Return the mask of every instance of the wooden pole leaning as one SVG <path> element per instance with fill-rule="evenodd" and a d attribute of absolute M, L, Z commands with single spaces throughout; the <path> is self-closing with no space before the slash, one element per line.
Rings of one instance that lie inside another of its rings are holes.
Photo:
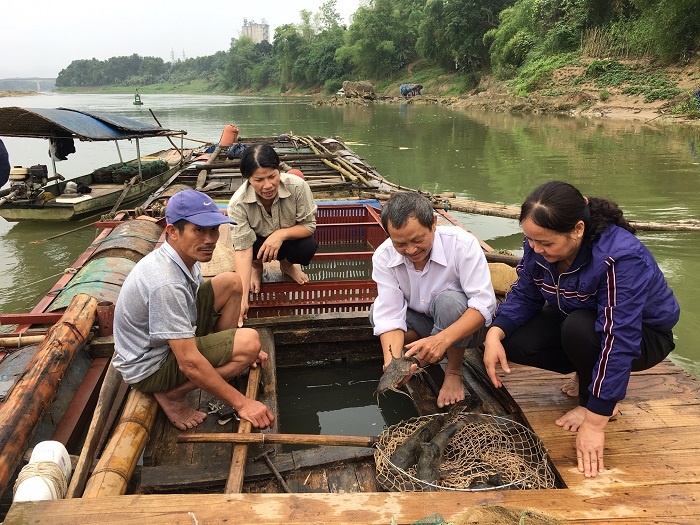
<path fill-rule="evenodd" d="M 100 436 L 104 428 L 117 393 L 122 382 L 121 376 L 110 361 L 107 372 L 102 384 L 93 416 L 78 462 L 75 467 L 67 493 L 66 498 L 73 498 L 80 497 L 88 477 L 94 458 Z"/>
<path fill-rule="evenodd" d="M 19 464 L 34 429 L 57 392 L 60 383 L 76 352 L 84 347 L 95 320 L 98 300 L 86 294 L 77 294 L 72 300 L 61 318 L 49 331 L 35 354 L 25 367 L 22 377 L 18 380 L 9 396 L 0 408 L 0 492 L 4 490 Z"/>
<path fill-rule="evenodd" d="M 187 443 L 198 443 L 209 442 L 224 443 L 267 444 L 310 445 L 333 446 L 372 447 L 378 442 L 377 436 L 353 436 L 333 435 L 299 434 L 253 433 L 248 434 L 234 433 L 204 433 L 200 434 L 183 434 L 178 437 L 178 442 Z"/>
<path fill-rule="evenodd" d="M 242 490 L 248 452 L 248 448 L 247 444 L 239 444 L 234 447 L 231 466 L 225 488 L 225 493 L 229 494 L 234 493 L 240 493 Z M 261 364 L 254 368 L 250 369 L 246 392 L 246 396 L 250 399 L 257 399 L 257 396 L 261 372 Z M 251 435 L 252 424 L 247 420 L 241 419 L 238 428 L 238 435 Z"/>

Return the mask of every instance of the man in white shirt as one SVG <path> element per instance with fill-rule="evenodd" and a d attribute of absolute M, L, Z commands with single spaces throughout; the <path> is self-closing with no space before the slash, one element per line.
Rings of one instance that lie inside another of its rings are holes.
<path fill-rule="evenodd" d="M 496 308 L 496 300 L 486 259 L 478 242 L 472 234 L 456 226 L 437 226 L 437 218 L 428 199 L 414 192 L 401 192 L 393 195 L 384 206 L 381 216 L 382 224 L 390 237 L 375 251 L 373 258 L 373 279 L 377 282 L 378 296 L 371 309 L 370 316 L 375 335 L 379 336 L 384 356 L 384 370 L 393 357 L 401 357 L 403 347 L 407 349 L 406 355 L 416 357 L 422 366 L 438 362 L 447 356 L 446 376 L 436 401 L 439 407 L 457 403 L 465 398 L 462 376 L 462 362 L 465 348 L 478 346 L 483 343 L 486 329 L 490 324 Z M 410 374 L 398 384 L 404 384 L 418 367 L 413 366 Z"/>

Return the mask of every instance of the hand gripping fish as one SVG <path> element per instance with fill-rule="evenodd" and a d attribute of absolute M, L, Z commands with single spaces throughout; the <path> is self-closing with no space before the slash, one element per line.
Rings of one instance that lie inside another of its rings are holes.
<path fill-rule="evenodd" d="M 408 394 L 397 389 L 395 385 L 402 381 L 410 372 L 411 365 L 415 364 L 419 366 L 419 361 L 414 357 L 407 357 L 403 356 L 399 358 L 394 357 L 392 353 L 392 359 L 381 377 L 375 394 L 379 404 L 379 395 L 384 393 L 389 390 L 411 397 Z M 423 369 L 419 368 L 416 373 L 422 373 Z M 391 353 L 391 346 L 389 349 Z"/>

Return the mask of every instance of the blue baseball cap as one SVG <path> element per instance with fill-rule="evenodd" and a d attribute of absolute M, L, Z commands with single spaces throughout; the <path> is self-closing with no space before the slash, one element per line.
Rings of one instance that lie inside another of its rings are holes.
<path fill-rule="evenodd" d="M 204 227 L 218 226 L 222 224 L 237 224 L 221 212 L 213 199 L 209 196 L 201 192 L 189 189 L 180 192 L 171 197 L 167 203 L 165 216 L 167 224 L 173 224 L 178 221 L 184 219 L 196 225 Z"/>

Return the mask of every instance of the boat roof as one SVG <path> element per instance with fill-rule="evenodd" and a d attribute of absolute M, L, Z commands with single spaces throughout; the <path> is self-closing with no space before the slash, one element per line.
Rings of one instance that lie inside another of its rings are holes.
<path fill-rule="evenodd" d="M 129 118 L 108 113 L 94 112 L 64 108 L 37 108 L 3 107 L 0 111 L 0 136 L 47 138 L 75 138 L 85 141 L 101 141 L 179 135 L 186 134 L 186 131 L 176 131 L 145 123 Z"/>

